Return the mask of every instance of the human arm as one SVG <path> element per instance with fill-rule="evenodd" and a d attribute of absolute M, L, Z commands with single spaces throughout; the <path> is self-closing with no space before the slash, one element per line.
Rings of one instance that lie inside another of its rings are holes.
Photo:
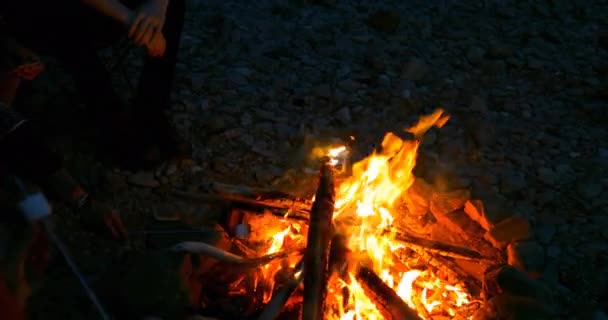
<path fill-rule="evenodd" d="M 136 9 L 133 20 L 129 28 L 129 36 L 136 44 L 141 45 L 147 44 L 153 42 L 158 34 L 162 34 L 162 30 L 164 26 L 166 13 L 168 6 L 168 0 L 148 0 Z"/>
<path fill-rule="evenodd" d="M 111 18 L 122 24 L 126 27 L 130 26 L 135 16 L 134 12 L 123 4 L 118 0 L 81 0 L 83 3 L 102 14 Z"/>
<path fill-rule="evenodd" d="M 118 0 L 81 0 L 85 4 L 104 15 L 112 18 L 117 21 L 128 29 L 128 36 L 137 45 L 145 45 L 148 49 L 148 53 L 152 56 L 163 56 L 166 43 L 162 31 L 164 24 L 166 11 L 170 0 L 148 0 L 135 10 L 130 9 L 124 5 Z"/>

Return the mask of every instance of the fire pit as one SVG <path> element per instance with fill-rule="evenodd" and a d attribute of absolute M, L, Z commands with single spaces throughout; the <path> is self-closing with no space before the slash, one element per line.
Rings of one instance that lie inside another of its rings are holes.
<path fill-rule="evenodd" d="M 495 199 L 487 203 L 471 198 L 468 190 L 437 191 L 422 179 L 413 175 L 418 150 L 424 133 L 433 126 L 441 127 L 448 119 L 442 110 L 421 118 L 418 124 L 408 130 L 415 138 L 408 141 L 390 133 L 385 136 L 379 151 L 356 163 L 348 170 L 337 170 L 345 164 L 344 147 L 328 148 L 320 173 L 316 194 L 309 201 L 281 192 L 216 184 L 208 185 L 206 194 L 175 191 L 176 195 L 204 201 L 220 201 L 230 203 L 230 213 L 224 226 L 232 236 L 233 252 L 247 258 L 272 255 L 261 263 L 264 258 L 231 261 L 234 267 L 221 264 L 203 284 L 204 295 L 200 302 L 204 310 L 220 310 L 213 315 L 223 318 L 280 319 L 434 319 L 472 319 L 488 319 L 497 307 L 489 299 L 505 293 L 504 279 L 514 279 L 535 288 L 532 280 L 516 269 L 501 267 L 507 262 L 521 270 L 527 271 L 521 260 L 521 241 L 530 237 L 530 226 L 526 220 L 508 214 L 506 205 Z M 243 261 L 257 261 L 254 266 Z"/>

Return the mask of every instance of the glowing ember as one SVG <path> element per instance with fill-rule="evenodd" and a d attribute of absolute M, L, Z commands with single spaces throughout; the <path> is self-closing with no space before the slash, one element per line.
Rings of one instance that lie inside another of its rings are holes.
<path fill-rule="evenodd" d="M 417 124 L 405 130 L 415 135 L 416 140 L 404 140 L 392 133 L 387 133 L 382 142 L 382 149 L 352 166 L 352 175 L 341 183 L 337 189 L 334 216 L 335 231 L 347 238 L 347 246 L 352 252 L 352 264 L 362 263 L 373 270 L 407 305 L 418 313 L 421 318 L 428 319 L 432 316 L 441 316 L 460 319 L 466 318 L 458 315 L 458 310 L 471 302 L 471 298 L 461 283 L 448 282 L 435 275 L 430 268 L 418 269 L 411 267 L 415 262 L 399 256 L 406 245 L 397 241 L 393 222 L 401 219 L 395 207 L 396 202 L 407 194 L 406 192 L 414 182 L 415 178 L 412 172 L 415 166 L 418 149 L 422 135 L 433 126 L 442 127 L 449 119 L 440 109 L 432 114 L 421 118 Z M 329 280 L 328 310 L 324 318 L 331 320 L 366 319 L 384 319 L 355 277 L 356 271 L 350 271 L 340 277 L 334 273 Z M 271 243 L 265 253 L 273 253 L 281 250 L 289 238 L 295 236 L 294 224 L 281 231 L 268 230 L 266 234 L 273 234 Z M 315 148 L 314 153 L 323 152 L 332 165 L 343 164 L 348 151 L 345 146 L 334 146 L 325 149 Z M 273 277 L 281 268 L 294 266 L 295 261 L 289 261 L 288 265 L 274 262 L 264 267 L 262 271 L 266 282 L 272 284 L 264 296 L 265 302 L 270 298 L 274 281 Z M 356 264 L 348 269 L 356 270 Z M 298 235 L 300 244 L 303 238 Z"/>

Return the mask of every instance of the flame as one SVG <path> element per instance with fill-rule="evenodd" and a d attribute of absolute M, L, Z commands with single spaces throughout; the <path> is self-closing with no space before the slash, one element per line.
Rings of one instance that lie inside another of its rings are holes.
<path fill-rule="evenodd" d="M 384 318 L 376 308 L 373 302 L 365 295 L 364 290 L 352 274 L 349 274 L 347 279 L 348 283 L 334 275 L 328 282 L 330 297 L 333 297 L 335 301 L 334 306 L 338 306 L 334 310 L 341 315 L 338 319 L 331 314 L 325 316 L 329 319 L 354 320 L 364 319 L 369 320 L 383 320 Z M 349 297 L 343 297 L 342 294 L 344 288 L 348 288 L 349 293 Z M 334 288 L 338 288 L 340 290 L 335 290 Z"/>
<path fill-rule="evenodd" d="M 381 145 L 381 150 L 354 164 L 352 168 L 352 175 L 343 181 L 337 189 L 333 221 L 337 232 L 347 237 L 347 245 L 358 262 L 366 262 L 387 285 L 395 290 L 398 296 L 424 319 L 431 319 L 431 316 L 456 317 L 459 309 L 470 303 L 472 299 L 461 283 L 448 282 L 435 275 L 430 268 L 418 269 L 410 268 L 411 263 L 399 257 L 399 252 L 407 246 L 397 240 L 394 223 L 400 218 L 396 206 L 397 201 L 403 198 L 416 179 L 412 172 L 416 164 L 417 153 L 423 134 L 433 126 L 442 127 L 449 119 L 441 109 L 430 115 L 421 117 L 418 123 L 405 130 L 414 134 L 416 140 L 404 140 L 392 133 L 386 134 Z M 383 319 L 382 315 L 357 280 L 354 271 L 349 271 L 341 277 L 334 273 L 329 280 L 328 309 L 325 315 L 327 320 Z M 268 230 L 268 234 L 274 234 L 265 253 L 276 253 L 286 246 L 289 238 L 299 237 L 297 241 L 302 241 L 301 235 L 297 235 L 296 225 L 291 224 L 282 231 Z M 262 270 L 264 281 L 271 286 L 264 291 L 264 302 L 268 301 L 272 294 L 275 281 L 274 277 L 282 267 L 294 267 L 296 261 L 282 262 L 277 261 L 264 266 Z M 343 164 L 349 150 L 344 146 L 333 146 L 325 148 L 315 148 L 313 152 L 317 157 L 322 152 L 332 165 Z"/>
<path fill-rule="evenodd" d="M 347 235 L 349 248 L 357 255 L 370 261 L 372 268 L 388 286 L 394 289 L 401 298 L 424 319 L 428 319 L 430 314 L 434 313 L 454 316 L 459 308 L 469 303 L 471 299 L 461 284 L 452 284 L 444 282 L 430 271 L 413 269 L 405 272 L 396 265 L 407 266 L 407 262 L 400 261 L 396 253 L 405 246 L 395 239 L 393 224 L 399 217 L 395 209 L 395 204 L 414 182 L 415 178 L 412 172 L 415 166 L 417 153 L 422 135 L 433 126 L 442 127 L 449 119 L 440 109 L 430 115 L 421 117 L 417 124 L 405 130 L 414 134 L 417 139 L 406 141 L 391 133 L 386 134 L 382 142 L 381 150 L 353 165 L 352 176 L 342 182 L 337 191 L 334 218 L 334 222 L 339 233 Z M 344 307 L 332 308 L 333 312 L 325 316 L 330 320 L 365 319 L 383 319 L 351 272 L 346 279 L 334 280 L 332 284 L 341 288 L 347 287 L 347 297 L 339 297 L 340 302 L 348 301 Z M 339 296 L 345 291 L 333 290 L 334 294 Z"/>
<path fill-rule="evenodd" d="M 328 159 L 328 163 L 336 168 L 341 165 L 345 165 L 349 155 L 349 151 L 347 147 L 343 145 L 333 145 L 329 146 L 323 147 L 318 146 L 312 149 L 311 154 L 313 158 L 318 159 Z"/>
<path fill-rule="evenodd" d="M 263 286 L 263 302 L 266 303 L 270 300 L 274 291 L 277 282 L 275 278 L 280 270 L 294 268 L 298 262 L 297 255 L 286 259 L 273 261 L 261 267 L 262 279 L 255 279 L 260 281 L 266 286 Z M 264 252 L 264 254 L 271 254 L 278 253 L 286 247 L 288 242 L 302 242 L 306 239 L 299 233 L 298 226 L 290 223 L 287 228 L 279 232 L 274 233 L 267 248 Z"/>
<path fill-rule="evenodd" d="M 339 164 L 347 155 L 348 154 L 346 146 L 337 146 L 339 147 L 331 148 L 327 153 L 328 158 L 329 156 L 329 161 L 330 165 L 335 166 Z"/>
<path fill-rule="evenodd" d="M 406 131 L 414 134 L 415 136 L 420 137 L 433 126 L 440 128 L 447 122 L 450 116 L 444 115 L 444 110 L 440 108 L 433 113 L 425 116 L 421 116 L 418 123 L 410 128 L 406 129 Z"/>

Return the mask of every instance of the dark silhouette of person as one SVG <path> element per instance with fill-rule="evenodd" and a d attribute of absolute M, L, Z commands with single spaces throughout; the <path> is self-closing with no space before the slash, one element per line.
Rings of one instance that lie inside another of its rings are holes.
<path fill-rule="evenodd" d="M 40 54 L 55 57 L 73 77 L 86 104 L 102 151 L 109 151 L 120 164 L 128 169 L 150 169 L 167 160 L 178 158 L 191 158 L 191 146 L 176 133 L 165 113 L 171 102 L 171 94 L 185 10 L 185 0 L 7 0 L 0 3 L 0 14 L 3 18 L 7 33 L 28 48 Z M 98 50 L 119 40 L 126 35 L 134 44 L 145 47 L 148 53 L 141 75 L 133 105 L 127 108 L 113 88 L 109 72 L 104 66 L 98 55 Z"/>

